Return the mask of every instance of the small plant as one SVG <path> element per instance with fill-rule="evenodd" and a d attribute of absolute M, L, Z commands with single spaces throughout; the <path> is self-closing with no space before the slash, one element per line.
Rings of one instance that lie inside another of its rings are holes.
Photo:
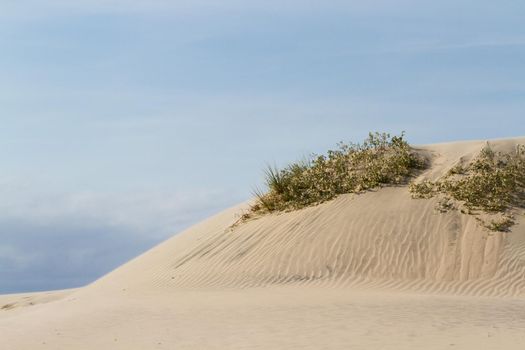
<path fill-rule="evenodd" d="M 457 165 L 451 169 L 444 178 L 434 182 L 428 181 L 410 185 L 409 188 L 414 198 L 430 198 L 439 195 L 462 204 L 461 212 L 471 214 L 479 211 L 491 214 L 500 213 L 506 213 L 516 207 L 525 207 L 525 146 L 518 146 L 514 153 L 506 153 L 494 152 L 488 143 L 476 158 L 469 164 L 465 166 L 460 163 L 461 169 Z M 495 221 L 485 225 L 490 229 L 495 231 L 508 230 L 514 222 L 508 218 L 502 221 Z"/>
<path fill-rule="evenodd" d="M 409 190 L 412 194 L 413 199 L 414 198 L 431 198 L 435 195 L 436 191 L 435 189 L 435 185 L 433 182 L 425 180 L 425 181 L 419 183 L 415 183 L 413 182 L 409 184 Z"/>
<path fill-rule="evenodd" d="M 492 231 L 503 232 L 508 232 L 510 229 L 514 224 L 515 223 L 512 217 L 508 216 L 504 216 L 504 217 L 495 220 L 491 220 L 484 226 L 488 228 L 488 229 Z"/>
<path fill-rule="evenodd" d="M 441 213 L 445 213 L 455 209 L 455 206 L 453 201 L 448 198 L 444 197 L 439 200 L 437 205 L 436 206 L 436 210 L 440 212 Z"/>
<path fill-rule="evenodd" d="M 339 143 L 337 150 L 329 150 L 326 155 L 315 155 L 309 160 L 292 164 L 281 170 L 274 167 L 267 167 L 266 174 L 267 192 L 256 191 L 256 202 L 250 209 L 254 212 L 269 212 L 298 209 L 330 200 L 341 194 L 350 193 L 356 193 L 376 188 L 385 185 L 405 184 L 410 177 L 418 170 L 426 167 L 426 160 L 416 154 L 404 139 L 404 133 L 399 136 L 392 136 L 386 133 L 370 133 L 368 138 L 361 144 L 349 144 Z"/>
<path fill-rule="evenodd" d="M 466 170 L 462 162 L 460 162 L 454 166 L 449 170 L 448 174 L 451 175 L 460 175 L 465 174 Z"/>

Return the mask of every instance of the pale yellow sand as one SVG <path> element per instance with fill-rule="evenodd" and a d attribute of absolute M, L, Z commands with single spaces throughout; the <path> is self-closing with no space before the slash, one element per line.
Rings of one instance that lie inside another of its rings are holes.
<path fill-rule="evenodd" d="M 26 295 L 0 296 L 0 349 L 368 349 L 523 349 L 525 345 L 525 232 L 523 213 L 519 213 L 517 224 L 510 233 L 494 233 L 481 228 L 473 217 L 453 212 L 442 214 L 434 210 L 435 200 L 412 200 L 406 187 L 384 189 L 360 195 L 345 195 L 325 204 L 291 213 L 271 215 L 228 229 L 247 205 L 230 209 L 172 238 L 85 288 L 32 297 L 30 304 Z M 475 141 L 421 147 L 433 157 L 432 168 L 421 177 L 435 178 L 449 169 L 461 158 L 473 157 L 485 143 Z M 497 148 L 512 149 L 517 142 L 525 143 L 525 138 L 493 141 Z"/>
<path fill-rule="evenodd" d="M 5 311 L 10 310 L 22 311 L 23 308 L 36 305 L 48 303 L 58 300 L 62 299 L 70 294 L 74 293 L 77 290 L 73 289 L 68 290 L 54 291 L 45 292 L 25 293 L 5 295 L 0 295 L 0 309 Z"/>

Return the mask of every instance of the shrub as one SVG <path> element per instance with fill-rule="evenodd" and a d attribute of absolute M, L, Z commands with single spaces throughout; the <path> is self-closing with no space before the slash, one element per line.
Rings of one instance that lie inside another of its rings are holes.
<path fill-rule="evenodd" d="M 436 206 L 436 210 L 441 213 L 445 213 L 455 209 L 455 207 L 454 202 L 447 198 L 441 198 L 438 202 Z"/>
<path fill-rule="evenodd" d="M 461 165 L 453 167 L 444 178 L 434 182 L 426 181 L 416 184 L 411 184 L 409 188 L 414 198 L 429 198 L 437 195 L 441 195 L 459 202 L 466 208 L 461 211 L 468 213 L 479 211 L 493 214 L 507 212 L 514 207 L 524 207 L 525 189 L 525 146 L 518 146 L 513 153 L 494 152 L 488 144 L 471 163 L 465 166 Z M 499 222 L 492 222 L 485 225 L 492 230 L 499 231 L 506 230 L 512 225 L 513 221 L 510 219 Z"/>
<path fill-rule="evenodd" d="M 436 187 L 434 183 L 430 181 L 426 180 L 424 181 L 419 183 L 415 183 L 413 182 L 409 184 L 409 190 L 411 193 L 413 198 L 431 198 L 435 195 L 436 191 Z"/>
<path fill-rule="evenodd" d="M 508 232 L 510 229 L 514 224 L 515 223 L 512 217 L 508 216 L 505 216 L 501 218 L 496 220 L 492 220 L 487 223 L 485 223 L 485 227 L 492 231 L 504 232 Z"/>
<path fill-rule="evenodd" d="M 251 208 L 253 212 L 270 212 L 297 209 L 316 204 L 332 199 L 341 194 L 362 192 L 385 185 L 405 184 L 414 172 L 425 167 L 426 163 L 425 159 L 417 155 L 409 145 L 404 138 L 404 132 L 399 136 L 376 132 L 370 133 L 368 138 L 361 144 L 351 144 L 339 143 L 337 150 L 329 150 L 326 155 L 314 155 L 310 160 L 291 164 L 285 168 L 280 170 L 274 167 L 267 167 L 266 174 L 267 192 L 256 191 L 256 202 Z"/>

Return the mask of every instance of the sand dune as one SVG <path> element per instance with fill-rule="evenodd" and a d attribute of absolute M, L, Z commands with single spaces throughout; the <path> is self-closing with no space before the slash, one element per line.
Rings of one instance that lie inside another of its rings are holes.
<path fill-rule="evenodd" d="M 492 232 L 481 227 L 474 217 L 454 211 L 442 213 L 435 210 L 436 199 L 412 199 L 406 186 L 400 186 L 354 195 L 345 195 L 326 203 L 294 212 L 272 214 L 231 227 L 249 204 L 241 204 L 199 224 L 163 243 L 88 286 L 77 290 L 35 296 L 17 295 L 0 297 L 0 344 L 2 349 L 154 349 L 287 349 L 292 348 L 331 349 L 405 349 L 409 348 L 522 349 L 525 343 L 525 289 L 525 229 L 523 212 L 518 212 L 517 223 L 509 233 Z M 480 151 L 486 141 L 471 141 L 418 147 L 432 158 L 432 167 L 419 176 L 430 179 L 438 178 L 462 159 L 468 161 Z M 496 149 L 511 150 L 518 143 L 525 143 L 523 138 L 490 141 Z"/>

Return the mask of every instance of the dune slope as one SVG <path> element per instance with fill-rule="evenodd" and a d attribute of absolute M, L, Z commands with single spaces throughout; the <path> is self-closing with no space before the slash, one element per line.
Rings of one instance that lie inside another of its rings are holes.
<path fill-rule="evenodd" d="M 384 188 L 358 195 L 345 195 L 327 203 L 293 212 L 268 215 L 231 227 L 248 204 L 230 209 L 197 225 L 154 248 L 86 287 L 70 293 L 63 293 L 53 301 L 12 310 L 0 309 L 0 340 L 7 349 L 28 349 L 52 344 L 53 349 L 105 347 L 130 349 L 169 348 L 344 348 L 353 345 L 371 349 L 386 344 L 391 348 L 440 348 L 458 345 L 464 348 L 496 348 L 503 344 L 508 348 L 516 348 L 525 338 L 525 317 L 515 311 L 525 306 L 525 230 L 523 212 L 518 211 L 515 225 L 510 232 L 492 232 L 480 226 L 474 216 L 452 211 L 443 214 L 435 210 L 436 199 L 412 199 L 406 186 Z M 421 151 L 432 157 L 432 165 L 420 178 L 436 179 L 462 159 L 469 160 L 485 145 L 483 140 L 420 147 Z M 511 150 L 525 138 L 490 141 L 496 150 Z M 16 305 L 18 296 L 0 298 L 6 304 Z"/>
<path fill-rule="evenodd" d="M 340 286 L 362 286 L 454 294 L 501 296 L 525 296 L 525 229 L 522 215 L 517 216 L 518 224 L 508 233 L 492 232 L 482 227 L 473 215 L 466 215 L 456 211 L 441 213 L 436 211 L 436 199 L 412 199 L 406 187 L 390 187 L 358 195 L 345 195 L 327 203 L 293 212 L 269 215 L 229 228 L 246 206 L 233 208 L 175 237 L 110 274 L 93 285 L 104 289 L 110 285 L 140 291 L 144 289 L 229 287 L 240 288 L 280 284 Z M 449 170 L 460 158 L 469 159 L 479 152 L 486 142 L 468 142 L 423 147 L 422 150 L 433 154 L 432 167 L 420 176 L 424 178 L 435 178 Z M 519 140 L 492 141 L 494 149 L 511 150 Z"/>

